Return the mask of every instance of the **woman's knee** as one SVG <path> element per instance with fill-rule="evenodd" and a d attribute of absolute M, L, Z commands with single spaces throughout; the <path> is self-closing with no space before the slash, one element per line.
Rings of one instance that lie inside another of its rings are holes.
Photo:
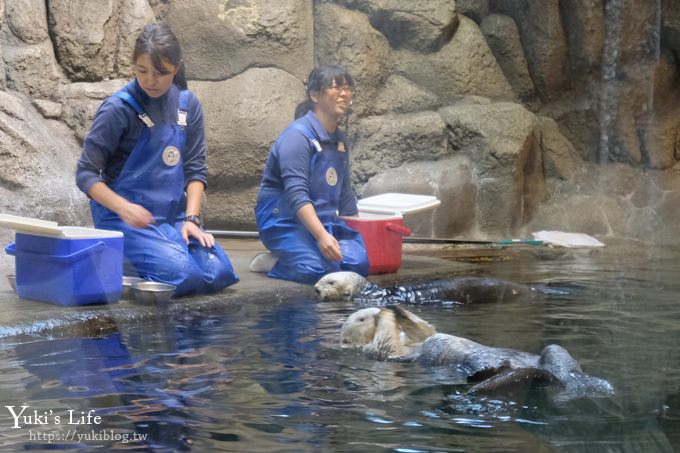
<path fill-rule="evenodd" d="M 192 241 L 189 246 L 189 252 L 192 258 L 196 263 L 197 267 L 201 270 L 201 288 L 198 290 L 202 293 L 212 293 L 217 292 L 240 281 L 239 277 L 234 270 L 232 264 L 226 254 L 217 243 L 213 248 L 205 248 L 196 242 Z"/>
<path fill-rule="evenodd" d="M 368 276 L 369 268 L 369 262 L 367 256 L 366 259 L 360 261 L 352 262 L 348 263 L 344 262 L 340 266 L 343 271 L 349 271 L 354 272 L 361 275 L 365 277 Z"/>
<path fill-rule="evenodd" d="M 147 275 L 152 279 L 176 285 L 175 296 L 181 296 L 196 293 L 200 290 L 203 280 L 203 272 L 186 250 L 181 251 L 176 248 L 169 253 L 161 254 L 150 269 L 151 275 Z"/>
<path fill-rule="evenodd" d="M 366 249 L 365 248 L 362 244 L 357 244 L 353 247 L 347 247 L 343 254 L 343 260 L 340 266 L 342 270 L 355 272 L 365 277 L 368 275 L 369 267 L 369 261 Z"/>
<path fill-rule="evenodd" d="M 292 260 L 280 259 L 268 275 L 272 277 L 293 281 L 306 284 L 313 284 L 326 274 L 340 270 L 340 263 L 326 260 L 320 257 L 315 259 L 310 256 L 307 256 L 299 260 Z"/>

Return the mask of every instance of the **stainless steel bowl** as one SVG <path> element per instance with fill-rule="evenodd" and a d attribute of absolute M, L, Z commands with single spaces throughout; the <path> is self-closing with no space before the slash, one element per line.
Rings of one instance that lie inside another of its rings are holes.
<path fill-rule="evenodd" d="M 159 305 L 166 304 L 172 296 L 176 288 L 174 285 L 156 282 L 145 281 L 132 284 L 131 287 L 134 301 L 140 304 L 147 305 Z"/>
<path fill-rule="evenodd" d="M 137 277 L 127 276 L 123 276 L 122 290 L 121 299 L 131 299 L 133 295 L 132 294 L 132 290 L 131 288 L 134 283 L 140 283 L 145 281 L 144 279 Z"/>
<path fill-rule="evenodd" d="M 9 283 L 12 289 L 16 292 L 16 278 L 14 274 L 8 274 L 7 277 Z"/>

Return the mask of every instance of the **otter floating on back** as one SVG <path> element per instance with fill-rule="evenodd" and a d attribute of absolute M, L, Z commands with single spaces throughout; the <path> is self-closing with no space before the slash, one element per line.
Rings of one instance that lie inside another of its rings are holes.
<path fill-rule="evenodd" d="M 410 361 L 426 366 L 451 366 L 466 376 L 469 382 L 477 382 L 469 392 L 498 392 L 522 383 L 535 383 L 557 385 L 563 389 L 556 399 L 563 400 L 587 396 L 607 396 L 613 394 L 613 387 L 605 380 L 585 374 L 576 360 L 562 347 L 554 344 L 546 346 L 539 355 L 511 349 L 486 346 L 465 338 L 436 332 L 434 327 L 414 314 L 396 305 L 385 308 L 371 307 L 360 310 L 350 315 L 343 325 L 341 332 L 341 347 L 358 347 L 370 357 L 381 360 Z"/>

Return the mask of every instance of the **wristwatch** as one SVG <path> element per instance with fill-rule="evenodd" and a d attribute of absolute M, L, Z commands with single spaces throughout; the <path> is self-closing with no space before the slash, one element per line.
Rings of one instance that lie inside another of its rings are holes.
<path fill-rule="evenodd" d="M 186 222 L 191 222 L 195 224 L 201 228 L 203 228 L 203 223 L 202 225 L 201 217 L 198 215 L 189 215 L 184 218 L 185 223 Z"/>

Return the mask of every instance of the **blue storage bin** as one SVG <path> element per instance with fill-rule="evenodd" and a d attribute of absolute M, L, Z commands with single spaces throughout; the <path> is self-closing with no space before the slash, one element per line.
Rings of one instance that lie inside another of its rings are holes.
<path fill-rule="evenodd" d="M 120 298 L 122 290 L 123 256 L 123 236 L 121 232 L 74 227 L 61 227 L 62 237 L 45 236 L 16 232 L 16 242 L 5 247 L 5 252 L 15 257 L 16 290 L 19 297 L 69 306 L 116 302 Z"/>

